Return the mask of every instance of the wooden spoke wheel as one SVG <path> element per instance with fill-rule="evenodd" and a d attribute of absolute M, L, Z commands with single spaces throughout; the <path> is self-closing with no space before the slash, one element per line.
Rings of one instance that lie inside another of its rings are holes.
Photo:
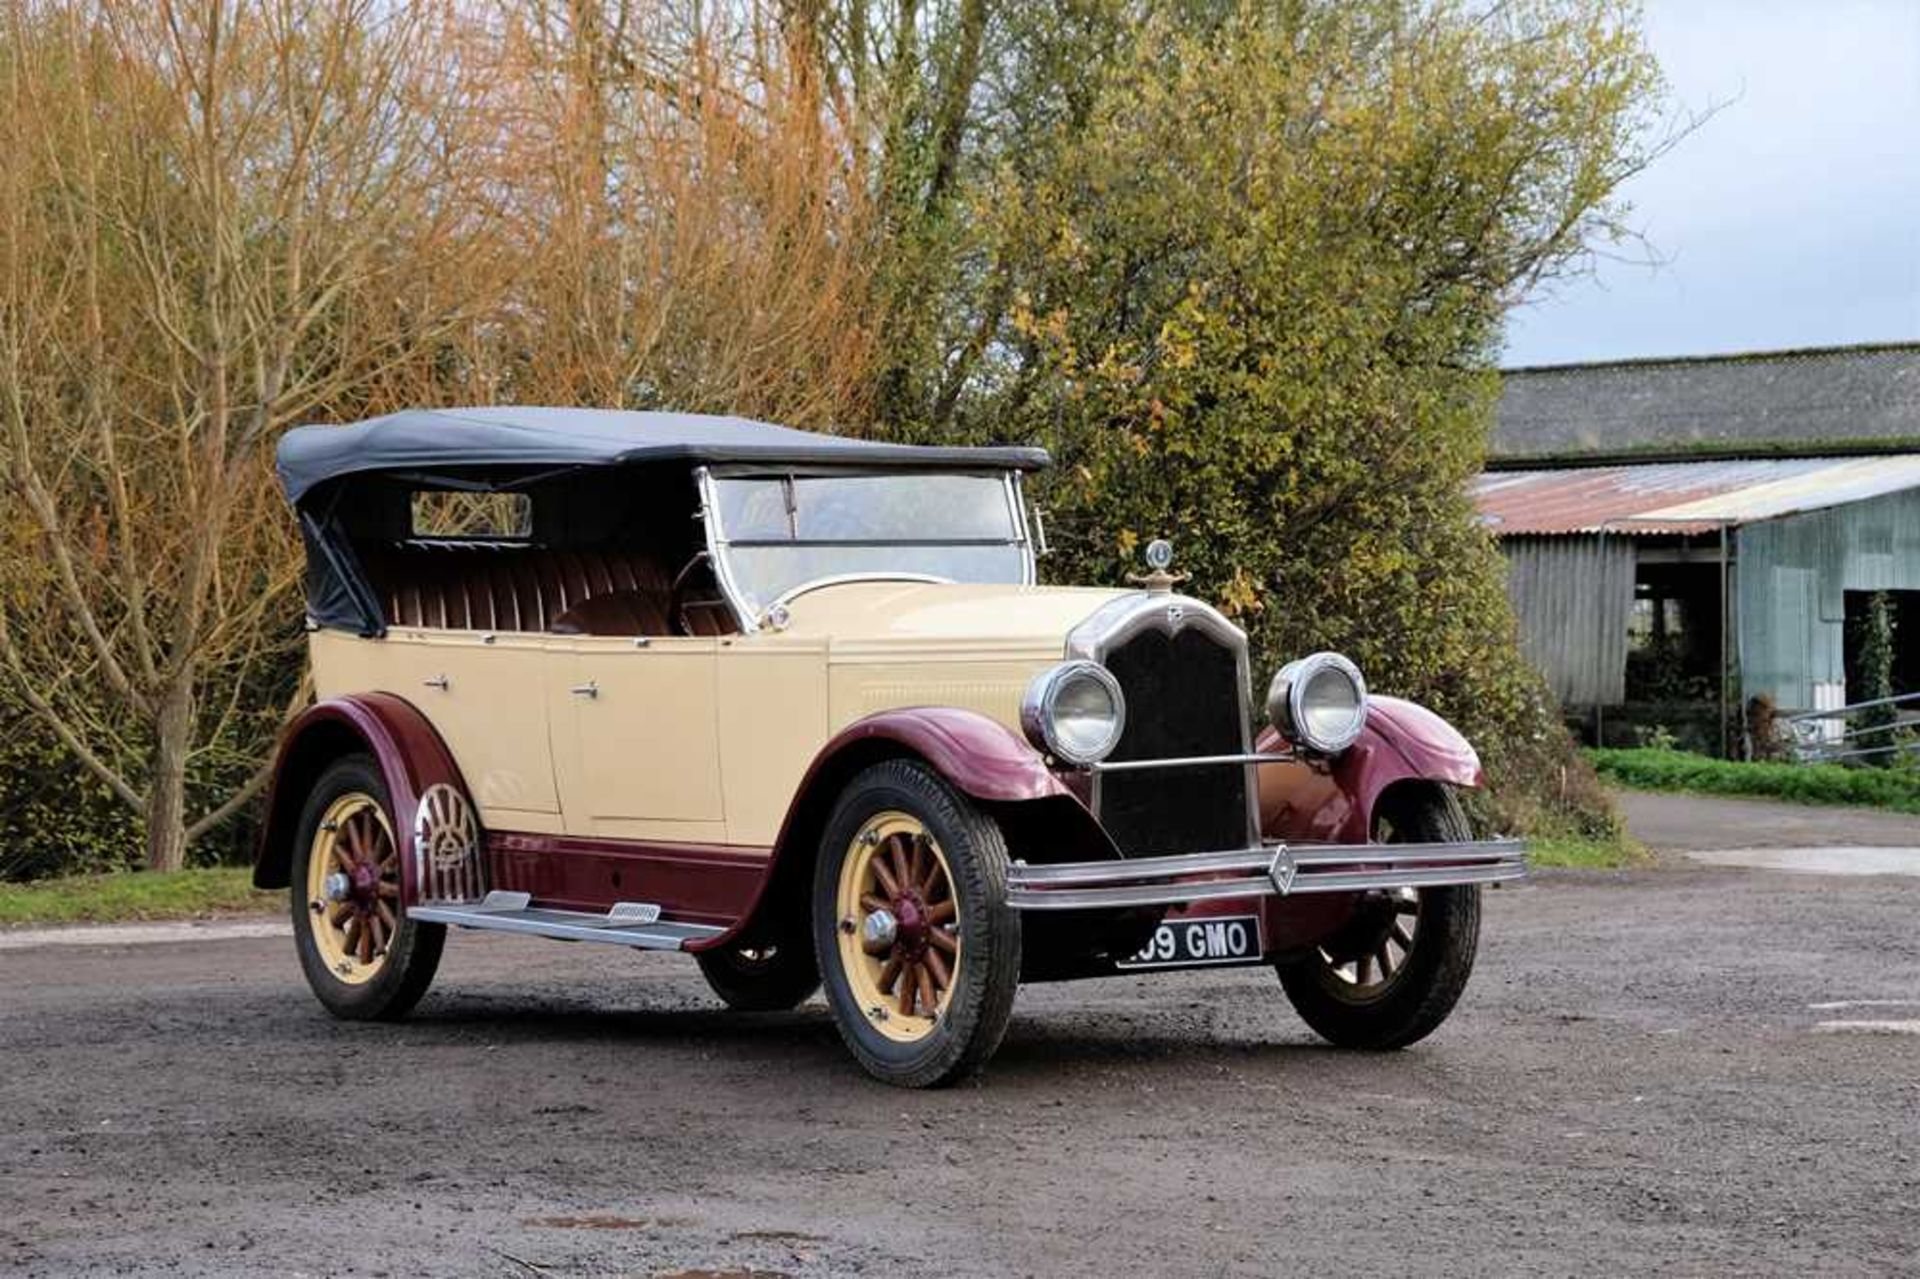
<path fill-rule="evenodd" d="M 814 950 L 834 1023 L 857 1061 L 876 1078 L 903 1087 L 940 1086 L 975 1071 L 989 1058 L 1005 1032 L 1019 979 L 1021 928 L 1019 915 L 1007 902 L 1008 855 L 1003 832 L 992 818 L 919 761 L 896 759 L 874 764 L 849 781 L 820 839 L 811 908 Z"/>
<path fill-rule="evenodd" d="M 443 951 L 445 926 L 418 922 L 407 916 L 402 895 L 402 859 L 382 774 L 371 758 L 356 754 L 335 761 L 316 778 L 307 799 L 290 858 L 293 871 L 290 898 L 297 954 L 311 990 L 327 1010 L 347 1020 L 390 1019 L 404 1015 L 428 989 Z"/>
<path fill-rule="evenodd" d="M 369 794 L 351 791 L 334 800 L 318 823 L 308 861 L 307 908 L 313 917 L 312 935 L 323 962 L 336 979 L 355 986 L 373 980 L 386 962 L 399 927 L 400 867 L 396 843 L 381 805 Z"/>
<path fill-rule="evenodd" d="M 1377 896 L 1358 907 L 1360 918 L 1344 944 L 1320 948 L 1320 957 L 1332 982 L 1340 984 L 1347 999 L 1360 1002 L 1383 997 L 1406 969 L 1420 937 L 1421 893 L 1408 887 Z"/>
<path fill-rule="evenodd" d="M 1474 885 L 1362 893 L 1354 899 L 1351 919 L 1307 957 L 1280 967 L 1280 980 L 1295 1009 L 1319 1035 L 1341 1047 L 1386 1051 L 1404 1047 L 1432 1033 L 1451 1012 L 1466 985 L 1476 955 L 1480 913 L 1480 889 Z M 1443 843 L 1470 840 L 1471 831 L 1454 797 L 1443 789 L 1419 787 L 1392 793 L 1375 826 L 1378 843 Z"/>
<path fill-rule="evenodd" d="M 963 946 L 952 871 L 934 836 L 919 819 L 903 811 L 884 811 L 873 817 L 856 836 L 842 863 L 837 899 L 839 956 L 854 997 L 877 1031 L 891 1040 L 913 1043 L 931 1033 L 951 998 Z"/>

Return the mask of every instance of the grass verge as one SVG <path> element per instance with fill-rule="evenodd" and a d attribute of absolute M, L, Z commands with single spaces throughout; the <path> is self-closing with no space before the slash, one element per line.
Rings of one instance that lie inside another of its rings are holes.
<path fill-rule="evenodd" d="M 1679 751 L 1643 748 L 1639 749 L 1591 749 L 1587 753 L 1599 775 L 1615 783 L 1641 789 L 1774 798 L 1804 804 L 1863 806 L 1920 815 L 1920 773 L 1876 768 L 1853 768 L 1832 764 L 1797 764 L 1726 761 Z"/>
<path fill-rule="evenodd" d="M 0 926 L 13 925 L 177 920 L 264 913 L 284 909 L 284 893 L 258 891 L 251 887 L 251 869 L 236 866 L 168 872 L 133 871 L 0 885 Z"/>
<path fill-rule="evenodd" d="M 1539 868 L 1618 869 L 1650 864 L 1652 858 L 1643 845 L 1625 835 L 1615 841 L 1567 836 L 1534 836 L 1527 839 L 1530 866 Z"/>

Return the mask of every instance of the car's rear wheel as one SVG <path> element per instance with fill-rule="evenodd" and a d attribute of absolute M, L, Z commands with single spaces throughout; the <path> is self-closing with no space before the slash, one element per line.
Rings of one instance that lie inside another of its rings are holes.
<path fill-rule="evenodd" d="M 419 923 L 407 918 L 401 899 L 401 864 L 384 781 L 371 758 L 355 754 L 335 762 L 318 778 L 303 810 L 294 847 L 291 904 L 297 951 L 308 983 L 321 1003 L 336 1016 L 354 1020 L 395 1019 L 409 1011 L 426 992 L 436 971 L 444 947 L 445 926 Z"/>
<path fill-rule="evenodd" d="M 710 987 L 731 1009 L 744 1012 L 785 1011 L 800 1005 L 820 987 L 820 976 L 810 939 L 803 938 L 793 941 L 768 941 L 740 944 L 697 954 L 697 961 Z"/>
<path fill-rule="evenodd" d="M 882 1081 L 912 1088 L 942 1085 L 977 1070 L 998 1046 L 1010 1017 L 1020 964 L 1020 918 L 1006 902 L 1006 844 L 996 823 L 921 764 L 890 760 L 858 774 L 841 797 L 822 840 L 814 884 L 814 939 L 828 1001 L 843 1039 L 862 1066 Z"/>
<path fill-rule="evenodd" d="M 1321 1036 L 1339 1047 L 1391 1051 L 1419 1041 L 1438 1027 L 1454 1008 L 1472 971 L 1479 931 L 1480 890 L 1476 885 L 1372 892 L 1361 895 L 1350 921 L 1307 957 L 1282 965 L 1279 979 L 1298 1014 Z M 1392 797 L 1375 831 L 1381 842 L 1458 842 L 1472 839 L 1466 819 L 1451 794 L 1436 787 L 1415 789 Z"/>

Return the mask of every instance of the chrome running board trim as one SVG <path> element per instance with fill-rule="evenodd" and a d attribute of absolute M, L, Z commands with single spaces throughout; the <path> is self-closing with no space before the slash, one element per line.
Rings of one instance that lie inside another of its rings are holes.
<path fill-rule="evenodd" d="M 1499 883 L 1523 878 L 1527 872 L 1525 843 L 1516 839 L 1483 842 L 1332 845 L 1269 845 L 1262 848 L 1092 862 L 1032 865 L 1017 861 L 1008 871 L 1009 905 L 1022 910 L 1092 909 L 1187 904 L 1224 899 Z"/>
<path fill-rule="evenodd" d="M 563 940 L 593 942 L 654 950 L 679 950 L 692 943 L 718 935 L 726 930 L 720 926 L 661 920 L 659 906 L 649 903 L 622 902 L 603 914 L 531 907 L 529 893 L 495 890 L 478 904 L 452 905 L 429 904 L 409 908 L 406 916 L 418 921 L 486 931 L 498 931 Z"/>

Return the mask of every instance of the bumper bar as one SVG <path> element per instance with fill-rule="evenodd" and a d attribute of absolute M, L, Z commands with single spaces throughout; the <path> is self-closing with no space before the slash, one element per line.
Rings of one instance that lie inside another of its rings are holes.
<path fill-rule="evenodd" d="M 1522 878 L 1527 873 L 1524 842 L 1505 839 L 1485 842 L 1270 846 L 1240 850 L 1094 862 L 1032 865 L 1017 861 L 1008 871 L 1009 904 L 1020 910 L 1062 910 L 1187 904 L 1222 899 L 1497 883 Z"/>

